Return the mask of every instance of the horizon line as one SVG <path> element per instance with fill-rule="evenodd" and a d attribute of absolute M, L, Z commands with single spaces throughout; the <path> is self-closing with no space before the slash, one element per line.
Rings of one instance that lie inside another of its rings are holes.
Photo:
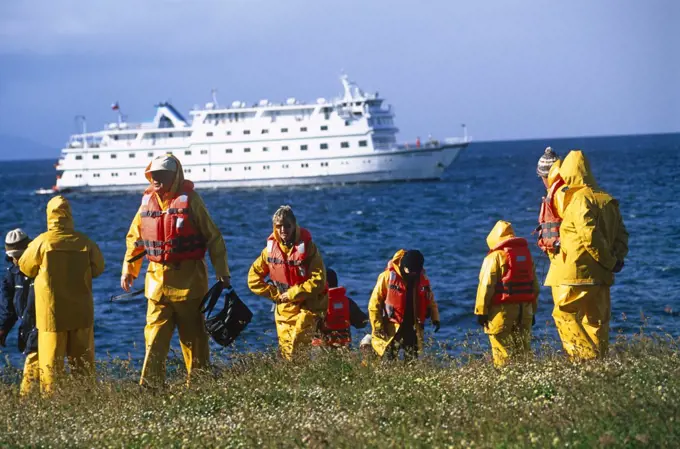
<path fill-rule="evenodd" d="M 494 143 L 517 142 L 529 142 L 549 139 L 556 140 L 591 139 L 613 138 L 628 137 L 658 136 L 673 135 L 677 134 L 680 135 L 680 131 L 671 131 L 669 132 L 641 133 L 625 134 L 604 134 L 592 135 L 570 136 L 544 137 L 521 138 L 517 138 L 490 140 L 474 140 L 473 136 L 470 145 L 481 143 Z M 11 158 L 7 159 L 0 157 L 0 161 L 5 162 L 24 162 L 45 161 L 54 160 L 54 158 L 46 158 L 42 157 L 36 158 L 14 159 Z"/>

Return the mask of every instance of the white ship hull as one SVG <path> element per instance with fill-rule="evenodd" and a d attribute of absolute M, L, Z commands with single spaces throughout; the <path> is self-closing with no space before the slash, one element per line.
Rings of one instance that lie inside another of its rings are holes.
<path fill-rule="evenodd" d="M 194 181 L 196 189 L 253 188 L 313 185 L 367 183 L 401 181 L 440 180 L 444 172 L 458 157 L 461 151 L 466 147 L 467 143 L 432 148 L 395 151 L 386 151 L 381 154 L 371 154 L 364 157 L 359 156 L 334 160 L 335 169 L 331 164 L 323 170 L 315 170 L 315 172 L 294 174 L 272 171 L 261 177 L 245 179 L 194 180 L 189 172 L 186 177 Z M 61 187 L 72 191 L 91 192 L 111 192 L 140 191 L 148 187 L 148 183 L 136 183 L 134 184 L 110 185 L 102 186 L 88 185 Z M 360 165 L 361 171 L 352 171 L 353 166 Z M 272 166 L 282 161 L 268 162 Z M 299 162 L 287 160 L 288 164 Z"/>

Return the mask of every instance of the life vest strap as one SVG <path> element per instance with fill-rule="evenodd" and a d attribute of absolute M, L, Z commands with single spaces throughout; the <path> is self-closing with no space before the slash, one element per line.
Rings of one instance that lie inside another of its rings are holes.
<path fill-rule="evenodd" d="M 506 294 L 512 296 L 512 295 L 527 294 L 533 294 L 533 282 L 507 282 L 505 283 L 498 283 L 495 290 L 496 294 Z"/>
<path fill-rule="evenodd" d="M 142 211 L 141 213 L 140 211 L 140 216 L 144 218 L 149 217 L 154 218 L 159 217 L 166 213 L 165 211 Z"/>
<path fill-rule="evenodd" d="M 274 264 L 285 265 L 293 267 L 297 267 L 302 265 L 303 261 L 299 260 L 285 260 L 268 256 L 266 261 L 270 264 Z"/>
<path fill-rule="evenodd" d="M 170 208 L 168 209 L 167 209 L 166 213 L 171 214 L 188 214 L 190 210 L 189 208 Z"/>
<path fill-rule="evenodd" d="M 290 287 L 288 284 L 281 282 L 275 281 L 271 281 L 280 293 L 285 293 Z"/>
<path fill-rule="evenodd" d="M 144 246 L 148 255 L 153 256 L 160 256 L 164 254 L 173 253 L 189 252 L 194 250 L 206 248 L 204 240 L 199 235 L 194 235 L 192 236 L 175 238 L 168 241 L 148 240 L 141 240 L 135 243 L 136 246 Z M 171 250 L 166 250 L 162 249 L 167 245 L 171 245 Z M 142 245 L 138 245 L 138 242 L 142 242 Z"/>
<path fill-rule="evenodd" d="M 127 260 L 127 263 L 133 263 L 142 258 L 147 254 L 147 251 L 145 250 Z"/>
<path fill-rule="evenodd" d="M 152 240 L 142 240 L 143 244 L 144 247 L 148 249 L 149 248 L 162 248 L 165 242 L 164 241 Z"/>

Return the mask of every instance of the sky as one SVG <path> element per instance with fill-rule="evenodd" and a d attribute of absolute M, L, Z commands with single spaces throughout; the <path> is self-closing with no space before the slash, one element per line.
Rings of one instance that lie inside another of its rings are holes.
<path fill-rule="evenodd" d="M 416 136 L 460 136 L 462 122 L 476 141 L 576 136 L 680 132 L 680 0 L 483 0 L 475 1 L 325 0 L 1 0 L 0 5 L 0 159 L 58 157 L 59 150 L 76 128 L 74 116 L 86 115 L 89 130 L 96 130 L 117 118 L 110 105 L 117 100 L 130 121 L 151 120 L 156 102 L 169 100 L 185 115 L 192 106 L 210 101 L 212 88 L 218 88 L 218 100 L 226 105 L 237 99 L 250 104 L 264 98 L 277 102 L 292 97 L 311 102 L 320 97 L 332 98 L 341 94 L 340 74 L 344 71 L 366 91 L 377 91 L 394 106 L 401 140 L 414 140 Z"/>

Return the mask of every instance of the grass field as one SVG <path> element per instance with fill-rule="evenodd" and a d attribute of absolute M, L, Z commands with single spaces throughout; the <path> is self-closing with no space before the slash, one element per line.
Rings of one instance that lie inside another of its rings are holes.
<path fill-rule="evenodd" d="M 177 375 L 164 392 L 141 390 L 132 380 L 138 373 L 126 372 L 126 361 L 100 362 L 98 384 L 92 389 L 71 381 L 54 398 L 19 400 L 17 385 L 0 385 L 4 424 L 0 430 L 0 446 L 79 447 L 537 447 L 680 447 L 680 362 L 677 340 L 636 337 L 615 342 L 608 360 L 572 364 L 557 352 L 545 351 L 533 361 L 495 370 L 488 361 L 470 357 L 428 356 L 411 365 L 400 363 L 363 365 L 357 353 L 320 355 L 312 362 L 296 365 L 279 361 L 271 354 L 240 355 L 218 366 L 218 371 L 195 379 L 189 387 Z"/>

